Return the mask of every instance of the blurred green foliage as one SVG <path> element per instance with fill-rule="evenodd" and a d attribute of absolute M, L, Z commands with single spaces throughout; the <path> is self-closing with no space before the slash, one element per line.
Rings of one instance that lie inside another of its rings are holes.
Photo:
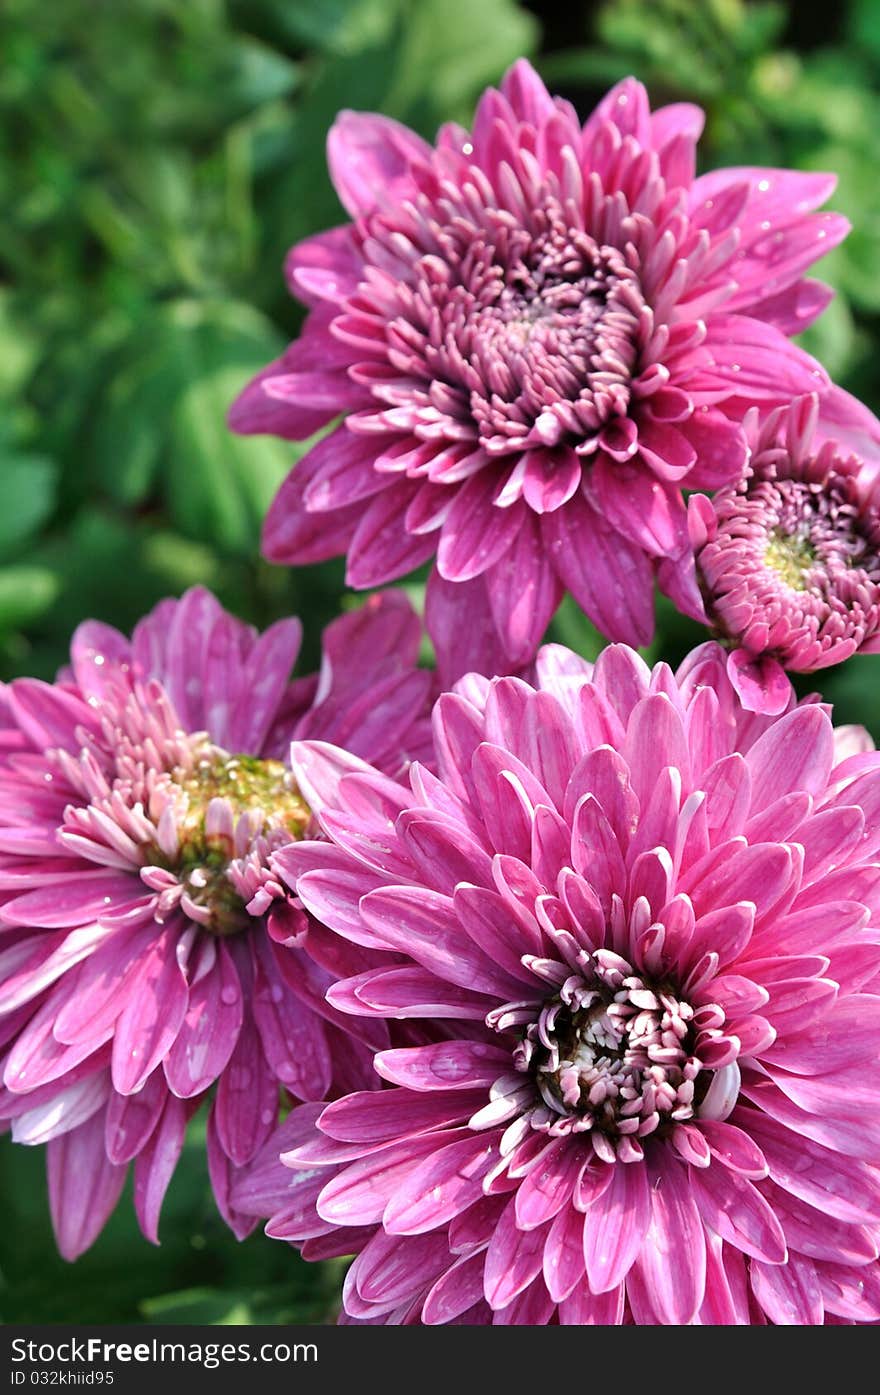
<path fill-rule="evenodd" d="M 841 294 L 805 340 L 840 382 L 879 409 L 880 297 L 880 7 L 872 0 L 851 0 L 821 14 L 807 4 L 693 0 L 535 0 L 131 0 L 4 0 L 0 20 L 0 439 L 0 676 L 55 673 L 77 621 L 94 615 L 126 629 L 162 596 L 202 580 L 233 610 L 258 624 L 295 611 L 309 622 L 308 658 L 315 660 L 319 627 L 346 603 L 339 562 L 290 575 L 258 560 L 260 519 L 298 448 L 271 440 L 234 438 L 225 430 L 224 413 L 235 392 L 296 332 L 301 313 L 285 292 L 280 265 L 291 242 L 343 219 L 324 167 L 325 134 L 340 106 L 386 111 L 430 137 L 443 119 L 468 120 L 477 94 L 520 53 L 534 54 L 547 81 L 586 113 L 611 82 L 632 71 L 648 84 L 653 101 L 695 100 L 708 110 L 703 165 L 746 163 L 836 170 L 841 180 L 833 205 L 851 217 L 854 233 L 820 268 Z M 158 1251 L 140 1239 L 126 1198 L 95 1249 L 72 1270 L 55 1256 L 46 1211 L 42 1150 L 0 1147 L 0 1177 L 9 1220 L 0 1239 L 0 1317 L 15 1320 L 320 1321 L 332 1314 L 338 1269 L 304 1265 L 284 1246 L 257 1236 L 238 1246 L 212 1212 L 197 1134 L 170 1188 Z M 840 720 L 878 725 L 877 659 L 864 659 L 822 676 Z M 675 659 L 704 635 L 663 603 L 653 652 Z M 555 620 L 553 636 L 593 656 L 602 641 L 570 602 Z"/>

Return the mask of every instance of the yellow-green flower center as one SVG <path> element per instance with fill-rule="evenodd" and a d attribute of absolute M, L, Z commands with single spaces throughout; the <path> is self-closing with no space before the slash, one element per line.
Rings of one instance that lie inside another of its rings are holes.
<path fill-rule="evenodd" d="M 303 837 L 311 816 L 293 776 L 280 761 L 229 754 L 208 742 L 194 750 L 192 763 L 169 772 L 167 789 L 173 809 L 177 845 L 174 853 L 151 847 L 151 862 L 172 872 L 184 890 L 183 909 L 210 933 L 221 936 L 237 933 L 250 923 L 246 906 L 266 871 L 266 860 L 272 850 Z"/>
<path fill-rule="evenodd" d="M 808 575 L 814 564 L 816 555 L 815 550 L 807 537 L 787 534 L 775 529 L 771 534 L 764 555 L 764 564 L 776 573 L 785 584 L 795 591 L 806 591 L 809 585 Z"/>

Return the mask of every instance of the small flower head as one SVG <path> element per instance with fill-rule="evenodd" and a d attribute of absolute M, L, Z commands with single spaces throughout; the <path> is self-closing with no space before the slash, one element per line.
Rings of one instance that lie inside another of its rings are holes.
<path fill-rule="evenodd" d="M 809 672 L 841 662 L 856 653 L 880 651 L 880 501 L 874 472 L 846 443 L 820 429 L 818 398 L 809 396 L 760 420 L 751 412 L 746 423 L 752 449 L 750 463 L 739 484 L 722 488 L 710 502 L 700 495 L 691 501 L 691 528 L 696 547 L 698 576 L 710 621 L 730 648 L 729 674 L 746 705 L 777 714 L 789 699 L 784 670 Z"/>
<path fill-rule="evenodd" d="M 299 243 L 287 261 L 291 287 L 312 309 L 300 340 L 246 388 L 231 412 L 233 429 L 302 439 L 343 413 L 346 419 L 301 461 L 280 491 L 267 518 L 263 548 L 272 561 L 300 564 L 345 552 L 351 586 L 378 585 L 434 558 L 426 616 L 446 678 L 476 667 L 492 673 L 528 663 L 566 588 L 607 635 L 638 644 L 651 638 L 653 577 L 685 608 L 698 612 L 682 491 L 733 482 L 744 467 L 743 403 L 777 404 L 826 382 L 820 367 L 788 340 L 821 312 L 829 293 L 802 272 L 847 232 L 842 217 L 812 213 L 834 187 L 830 176 L 755 168 L 729 169 L 694 178 L 695 150 L 703 119 L 698 108 L 681 104 L 651 112 L 643 87 L 630 78 L 613 89 L 583 126 L 568 103 L 551 97 L 523 60 L 479 102 L 472 131 L 446 125 L 433 147 L 388 118 L 343 111 L 329 135 L 330 174 L 353 223 Z"/>
<path fill-rule="evenodd" d="M 389 1039 L 383 1028 L 352 1032 L 324 1002 L 324 990 L 346 957 L 271 870 L 271 855 L 304 836 L 313 816 L 286 760 L 292 735 L 332 736 L 396 772 L 426 747 L 428 676 L 415 669 L 419 624 L 401 596 L 378 597 L 326 631 L 322 675 L 290 682 L 301 636 L 298 620 L 281 621 L 261 636 L 225 613 L 211 594 L 196 588 L 179 601 L 164 601 L 127 637 L 90 621 L 74 635 L 71 669 L 54 685 L 18 679 L 3 694 L 0 878 L 3 949 L 0 959 L 0 1114 L 19 1143 L 48 1143 L 50 1199 L 60 1249 L 71 1259 L 92 1243 L 118 1198 L 131 1160 L 135 1166 L 135 1205 L 144 1234 L 155 1240 L 162 1198 L 182 1146 L 187 1119 L 211 1091 L 207 1156 L 219 1207 L 238 1234 L 252 1225 L 227 1204 L 231 1179 L 262 1145 L 277 1121 L 281 1092 L 306 1101 L 371 1081 L 370 1053 Z"/>
<path fill-rule="evenodd" d="M 378 1053 L 374 1066 L 388 1086 L 294 1112 L 236 1193 L 245 1211 L 272 1216 L 269 1233 L 302 1243 L 306 1255 L 355 1253 L 343 1293 L 348 1320 L 399 1323 L 715 1324 L 869 1322 L 880 1319 L 880 1159 L 878 857 L 880 846 L 880 756 L 854 731 L 837 741 L 827 712 L 818 704 L 793 705 L 777 720 L 746 712 L 726 676 L 724 651 L 707 643 L 675 675 L 662 663 L 652 671 L 622 646 L 605 650 L 592 670 L 563 649 L 540 651 L 535 687 L 514 679 L 469 682 L 435 708 L 438 777 L 412 768 L 408 787 L 368 776 L 340 780 L 326 751 L 306 742 L 294 748 L 293 768 L 321 822 L 326 840 L 291 844 L 272 858 L 280 877 L 297 878 L 305 904 L 345 849 L 350 877 L 330 919 L 341 934 L 403 956 L 333 985 L 328 999 L 356 1018 L 426 1017 L 445 1024 L 446 1039 Z"/>

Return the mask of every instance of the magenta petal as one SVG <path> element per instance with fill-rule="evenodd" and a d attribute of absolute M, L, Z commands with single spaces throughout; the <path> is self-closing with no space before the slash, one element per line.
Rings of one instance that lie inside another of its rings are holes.
<path fill-rule="evenodd" d="M 491 1085 L 509 1066 L 509 1057 L 503 1048 L 485 1042 L 450 1040 L 422 1046 L 389 1050 L 378 1053 L 374 1060 L 374 1068 L 384 1080 L 417 1091 L 428 1091 L 440 1088 L 464 1089 Z"/>
<path fill-rule="evenodd" d="M 425 624 L 436 650 L 439 675 L 446 690 L 464 674 L 473 671 L 484 673 L 506 673 L 513 665 L 494 620 L 487 591 L 487 578 L 483 575 L 469 582 L 449 582 L 442 577 L 437 569 L 433 568 L 428 579 L 425 607 Z"/>
<path fill-rule="evenodd" d="M 161 934 L 141 963 L 136 986 L 132 986 L 116 1025 L 113 1044 L 112 1071 L 114 1087 L 122 1093 L 135 1093 L 163 1058 L 174 1041 L 185 1018 L 188 1002 L 188 988 L 176 952 L 180 932 L 177 925 L 172 925 Z"/>
<path fill-rule="evenodd" d="M 183 1099 L 200 1093 L 216 1080 L 225 1067 L 235 1046 L 243 1017 L 243 1006 L 241 988 L 235 968 L 227 949 L 221 942 L 217 950 L 218 956 L 216 966 L 190 989 L 186 1014 L 178 1035 L 164 1060 L 164 1072 L 171 1091 Z"/>
<path fill-rule="evenodd" d="M 218 1137 L 225 1153 L 239 1167 L 248 1163 L 269 1135 L 277 1119 L 278 1101 L 278 1082 L 269 1070 L 263 1056 L 256 1028 L 246 1017 L 230 1062 L 219 1079 L 214 1110 Z"/>
<path fill-rule="evenodd" d="M 15 898 L 0 909 L 0 918 L 8 924 L 37 927 L 41 929 L 64 928 L 89 925 L 112 905 L 114 909 L 146 903 L 145 890 L 132 872 L 103 870 L 79 871 L 76 878 L 67 879 L 62 884 L 43 887 Z"/>
<path fill-rule="evenodd" d="M 77 728 L 82 727 L 89 731 L 94 730 L 95 720 L 92 710 L 80 696 L 36 679 L 20 678 L 8 686 L 8 698 L 13 718 L 37 751 L 57 746 L 67 749 L 78 750 Z"/>
<path fill-rule="evenodd" d="M 535 1166 L 528 1172 L 518 1188 L 515 1198 L 515 1212 L 517 1225 L 524 1230 L 531 1230 L 552 1219 L 570 1202 L 575 1181 L 584 1168 L 583 1151 L 578 1141 L 567 1137 L 554 1140 L 543 1150 Z"/>
<path fill-rule="evenodd" d="M 308 304 L 319 304 L 323 301 L 342 301 L 355 290 L 362 270 L 362 262 L 349 224 L 306 238 L 291 249 L 285 261 L 285 273 L 291 293 Z"/>
<path fill-rule="evenodd" d="M 130 934 L 116 934 L 110 938 L 71 974 L 67 996 L 59 1005 L 53 1032 L 60 1042 L 72 1045 L 84 1042 L 96 1042 L 105 1040 L 130 998 L 134 986 L 139 982 L 143 963 L 155 943 L 155 926 L 151 923 L 148 927 Z"/>
<path fill-rule="evenodd" d="M 415 1235 L 441 1227 L 481 1197 L 483 1178 L 497 1159 L 496 1138 L 469 1133 L 465 1138 L 441 1147 L 422 1162 L 401 1182 L 384 1211 L 383 1224 L 386 1231 L 395 1234 Z"/>
<path fill-rule="evenodd" d="M 531 63 L 523 58 L 518 58 L 506 72 L 501 84 L 501 90 L 518 120 L 537 127 L 544 121 L 553 116 L 557 106 Z"/>
<path fill-rule="evenodd" d="M 125 1181 L 128 1167 L 114 1165 L 107 1157 L 104 1147 L 104 1119 L 100 1112 L 76 1129 L 50 1141 L 47 1150 L 47 1164 L 50 1208 L 54 1232 L 60 1253 L 68 1261 L 74 1261 L 91 1246 L 117 1203 Z"/>
<path fill-rule="evenodd" d="M 491 567 L 486 574 L 486 587 L 491 609 L 509 664 L 527 662 L 534 653 L 561 599 L 561 589 L 546 555 L 543 538 L 536 518 L 528 517 L 519 530 L 509 549 Z"/>
<path fill-rule="evenodd" d="M 218 1209 L 224 1220 L 239 1240 L 245 1239 L 257 1226 L 259 1219 L 240 1212 L 232 1205 L 231 1196 L 237 1177 L 238 1171 L 224 1153 L 218 1139 L 213 1111 L 208 1116 L 206 1128 L 206 1148 L 209 1177 Z"/>
<path fill-rule="evenodd" d="M 321 1116 L 320 1125 L 322 1131 L 339 1140 L 363 1143 L 380 1143 L 435 1128 L 463 1122 L 485 1103 L 485 1090 L 420 1093 L 412 1093 L 399 1089 L 353 1094 L 328 1105 Z"/>
<path fill-rule="evenodd" d="M 423 966 L 453 984 L 479 992 L 505 994 L 516 989 L 515 982 L 491 963 L 460 926 L 450 898 L 419 887 L 392 887 L 369 893 L 362 901 L 361 911 L 366 923 L 389 948 L 402 950 Z"/>
<path fill-rule="evenodd" d="M 769 1265 L 757 1262 L 751 1266 L 750 1275 L 752 1291 L 764 1311 L 775 1325 L 823 1325 L 824 1311 L 821 1288 L 817 1278 L 816 1267 L 810 1260 L 792 1255 L 785 1265 Z"/>
<path fill-rule="evenodd" d="M 696 452 L 696 461 L 687 478 L 687 487 L 695 489 L 715 489 L 738 480 L 748 459 L 748 447 L 742 427 L 739 422 L 729 420 L 718 411 L 696 412 L 682 427 Z"/>
<path fill-rule="evenodd" d="M 626 1296 L 624 1285 L 620 1286 L 598 1295 L 590 1293 L 584 1284 L 578 1287 L 561 1301 L 559 1307 L 559 1325 L 586 1325 L 617 1326 L 622 1323 Z"/>
<path fill-rule="evenodd" d="M 276 952 L 264 938 L 258 937 L 254 946 L 256 970 L 251 1007 L 266 1061 L 278 1079 L 293 1095 L 304 1101 L 321 1100 L 327 1095 L 332 1078 L 332 1062 L 323 1023 L 288 990 L 275 961 Z"/>
<path fill-rule="evenodd" d="M 229 428 L 240 435 L 268 434 L 287 440 L 305 440 L 326 425 L 335 414 L 333 407 L 303 405 L 288 396 L 272 392 L 270 388 L 286 375 L 288 354 L 272 362 L 249 382 L 231 405 L 227 417 Z"/>
<path fill-rule="evenodd" d="M 541 1270 L 546 1234 L 544 1227 L 523 1232 L 517 1225 L 515 1214 L 515 1202 L 513 1198 L 502 1213 L 487 1249 L 484 1277 L 484 1291 L 487 1302 L 495 1309 L 502 1309 L 531 1284 Z"/>
<path fill-rule="evenodd" d="M 484 572 L 511 547 L 526 519 L 525 505 L 518 501 L 509 508 L 500 508 L 492 502 L 497 488 L 493 471 L 484 470 L 468 479 L 455 494 L 454 500 L 443 524 L 437 554 L 437 569 L 445 579 L 456 582 L 470 580 Z"/>
<path fill-rule="evenodd" d="M 584 1261 L 590 1292 L 600 1294 L 615 1289 L 631 1268 L 642 1248 L 651 1217 L 651 1202 L 647 1168 L 643 1163 L 616 1164 L 610 1183 L 586 1213 L 584 1228 Z"/>
<path fill-rule="evenodd" d="M 728 675 L 746 710 L 756 712 L 766 716 L 775 716 L 785 711 L 791 699 L 791 685 L 784 670 L 778 661 L 771 656 L 754 655 L 741 648 L 733 651 L 728 657 L 727 668 Z"/>
<path fill-rule="evenodd" d="M 753 1184 L 741 1175 L 714 1163 L 707 1168 L 690 1169 L 690 1183 L 699 1209 L 707 1224 L 725 1240 L 746 1254 L 773 1264 L 784 1263 L 787 1253 L 784 1231 L 771 1207 Z"/>
<path fill-rule="evenodd" d="M 564 447 L 556 450 L 532 450 L 525 454 L 525 471 L 523 479 L 523 496 L 527 505 L 537 513 L 550 513 L 562 507 L 574 494 L 581 482 L 583 468 L 581 460 L 572 449 Z"/>
<path fill-rule="evenodd" d="M 356 218 L 386 204 L 393 206 L 417 192 L 410 173 L 411 166 L 429 164 L 432 153 L 430 147 L 410 130 L 392 119 L 373 114 L 344 110 L 338 116 L 330 132 L 327 145 L 328 163 L 335 188 L 345 209 Z"/>
<path fill-rule="evenodd" d="M 816 704 L 807 704 L 792 711 L 771 726 L 752 746 L 746 756 L 752 783 L 752 811 L 764 809 L 781 797 L 796 790 L 817 796 L 826 786 L 834 758 L 833 730 L 827 714 Z"/>
<path fill-rule="evenodd" d="M 483 1297 L 483 1280 L 484 1258 L 483 1252 L 459 1259 L 439 1278 L 428 1293 L 422 1313 L 422 1322 L 428 1325 L 446 1324 L 467 1311 Z"/>
<path fill-rule="evenodd" d="M 167 1095 L 162 1118 L 150 1139 L 135 1160 L 134 1177 L 134 1204 L 139 1223 L 145 1238 L 158 1245 L 158 1225 L 162 1202 L 183 1147 L 187 1118 L 186 1104 L 171 1095 Z"/>
<path fill-rule="evenodd" d="M 360 589 L 383 585 L 413 570 L 431 557 L 435 549 L 435 541 L 432 535 L 422 536 L 408 534 L 403 526 L 403 516 L 416 488 L 407 481 L 392 485 L 373 498 L 365 507 L 357 510 L 359 520 L 349 547 L 346 580 L 348 585 Z"/>
<path fill-rule="evenodd" d="M 584 1217 L 582 1212 L 567 1204 L 558 1212 L 547 1234 L 543 1259 L 543 1278 L 553 1300 L 559 1303 L 575 1291 L 586 1292 L 584 1265 Z"/>
<path fill-rule="evenodd" d="M 71 661 L 77 683 L 85 695 L 100 698 L 112 687 L 118 668 L 126 669 L 130 666 L 132 654 L 130 641 L 113 627 L 91 619 L 80 624 L 74 632 L 71 641 Z"/>
<path fill-rule="evenodd" d="M 417 967 L 369 970 L 353 978 L 331 985 L 327 992 L 328 1002 L 340 1011 L 357 1015 L 405 1018 L 419 1017 L 458 1018 L 484 1021 L 487 1009 L 486 997 L 446 983 L 428 971 Z"/>
<path fill-rule="evenodd" d="M 636 1263 L 650 1296 L 652 1308 L 664 1324 L 687 1324 L 692 1320 L 703 1302 L 705 1286 L 705 1238 L 700 1216 L 689 1189 L 687 1169 L 672 1158 L 664 1145 L 651 1151 L 648 1166 L 651 1177 L 651 1219 Z"/>
<path fill-rule="evenodd" d="M 804 279 L 752 302 L 749 307 L 750 313 L 756 318 L 770 323 L 788 337 L 800 334 L 813 323 L 835 297 L 833 288 L 819 281 Z"/>
<path fill-rule="evenodd" d="M 450 1262 L 446 1237 L 443 1233 L 407 1238 L 387 1235 L 379 1231 L 361 1253 L 349 1273 L 354 1276 L 357 1290 L 362 1299 L 389 1307 L 404 1299 L 409 1299 L 434 1281 Z"/>
<path fill-rule="evenodd" d="M 542 519 L 543 537 L 553 566 L 560 579 L 596 626 L 611 639 L 637 645 L 648 644 L 653 632 L 653 580 L 649 561 L 643 551 L 612 530 L 583 498 L 576 495 L 565 507 Z"/>
<path fill-rule="evenodd" d="M 773 403 L 786 402 L 795 397 L 821 390 L 827 385 L 827 375 L 816 360 L 794 345 L 773 327 L 742 315 L 718 315 L 709 319 L 707 342 L 713 354 L 712 376 L 725 384 L 729 392 L 754 403 L 761 402 Z"/>
<path fill-rule="evenodd" d="M 388 487 L 388 478 L 372 469 L 376 454 L 375 443 L 371 437 L 366 437 L 344 429 L 337 429 L 318 443 L 309 454 L 310 478 L 303 495 L 303 505 L 308 512 L 320 513 L 341 508 L 373 495 Z"/>
<path fill-rule="evenodd" d="M 316 1202 L 316 1209 L 321 1218 L 336 1225 L 367 1225 L 379 1223 L 387 1206 L 398 1197 L 400 1188 L 415 1171 L 423 1158 L 436 1152 L 438 1139 L 429 1133 L 419 1138 L 408 1138 L 401 1143 L 379 1148 L 361 1157 L 355 1157 L 347 1166 L 343 1166 L 322 1188 Z M 320 1136 L 315 1146 L 296 1152 L 297 1166 L 302 1166 L 304 1153 L 320 1151 L 321 1141 Z M 328 1148 L 328 1140 L 323 1138 L 324 1150 Z M 284 1154 L 285 1161 L 291 1158 L 291 1154 Z M 458 1137 L 461 1131 L 456 1131 L 453 1137 Z"/>
<path fill-rule="evenodd" d="M 311 453 L 302 458 L 283 482 L 270 507 L 263 526 L 261 550 L 268 560 L 280 563 L 303 565 L 327 559 L 345 551 L 363 514 L 363 507 L 356 503 L 347 505 L 328 514 L 309 514 L 303 502 L 306 490 L 319 471 L 321 465 L 311 462 Z M 347 429 L 343 426 L 337 429 L 333 436 L 348 435 Z"/>
<path fill-rule="evenodd" d="M 646 472 L 627 465 L 615 464 L 601 455 L 595 464 L 593 476 L 598 510 L 611 526 L 629 541 L 653 556 L 679 555 L 688 545 L 687 515 L 679 492 Z"/>
<path fill-rule="evenodd" d="M 105 1144 L 108 1157 L 114 1164 L 125 1164 L 135 1157 L 145 1146 L 152 1134 L 162 1114 L 167 1098 L 161 1071 L 156 1070 L 140 1091 L 132 1095 L 121 1095 L 114 1091 L 108 1102 L 105 1127 Z"/>

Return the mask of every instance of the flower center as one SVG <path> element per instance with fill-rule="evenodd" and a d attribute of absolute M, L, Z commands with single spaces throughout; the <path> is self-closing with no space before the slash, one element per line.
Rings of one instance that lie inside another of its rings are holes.
<path fill-rule="evenodd" d="M 788 536 L 779 530 L 774 530 L 770 535 L 764 554 L 764 565 L 774 571 L 787 586 L 794 590 L 806 590 L 808 586 L 808 574 L 815 561 L 816 553 L 807 536 L 801 535 Z"/>
<path fill-rule="evenodd" d="M 154 915 L 160 923 L 178 908 L 209 933 L 224 936 L 241 931 L 283 891 L 274 881 L 268 865 L 271 852 L 303 836 L 311 816 L 290 771 L 278 760 L 231 754 L 211 742 L 206 733 L 185 733 L 160 684 L 154 683 L 104 699 L 100 734 L 81 733 L 83 744 L 78 759 L 64 750 L 55 751 L 55 759 L 70 786 L 79 792 L 82 803 L 67 805 L 58 837 L 70 851 L 101 865 L 130 870 L 155 894 Z"/>
<path fill-rule="evenodd" d="M 880 620 L 880 515 L 866 504 L 849 462 L 817 458 L 798 463 L 776 458 L 765 468 L 758 460 L 754 474 L 737 487 L 720 491 L 713 499 L 718 535 L 703 546 L 697 560 L 702 592 L 718 633 L 726 640 L 757 652 L 772 652 L 787 667 L 804 671 L 820 666 L 826 653 L 845 643 L 851 652 L 877 631 Z"/>
<path fill-rule="evenodd" d="M 398 314 L 385 317 L 390 361 L 410 382 L 429 380 L 429 392 L 411 387 L 414 433 L 436 438 L 439 415 L 447 420 L 450 440 L 459 439 L 464 422 L 475 424 L 480 447 L 492 456 L 565 442 L 589 451 L 604 423 L 627 412 L 631 379 L 645 327 L 645 308 L 637 276 L 618 249 L 598 243 L 584 231 L 570 226 L 560 201 L 547 195 L 541 206 L 529 211 L 528 226 L 503 208 L 446 208 L 443 227 L 436 208 L 431 222 L 442 254 L 430 253 L 414 261 L 412 277 L 392 290 Z M 373 239 L 382 240 L 383 228 L 377 224 Z"/>
<path fill-rule="evenodd" d="M 279 761 L 229 754 L 207 743 L 195 756 L 192 767 L 179 767 L 170 773 L 166 809 L 173 810 L 177 846 L 174 851 L 158 846 L 151 849 L 153 865 L 173 873 L 182 889 L 181 900 L 188 914 L 214 935 L 228 935 L 244 928 L 248 922 L 242 878 L 248 857 L 263 865 L 269 852 L 303 836 L 311 815 L 289 770 Z"/>
<path fill-rule="evenodd" d="M 619 956 L 603 949 L 596 952 L 582 974 L 572 976 L 542 1010 L 536 1023 L 530 1024 L 515 1057 L 517 1068 L 532 1074 L 542 1100 L 555 1115 L 568 1119 L 574 1131 L 599 1130 L 613 1141 L 630 1134 L 643 1139 L 666 1123 L 685 1121 L 695 1113 L 695 1084 L 703 1066 L 694 1053 L 694 1008 L 664 988 L 652 987 Z"/>

